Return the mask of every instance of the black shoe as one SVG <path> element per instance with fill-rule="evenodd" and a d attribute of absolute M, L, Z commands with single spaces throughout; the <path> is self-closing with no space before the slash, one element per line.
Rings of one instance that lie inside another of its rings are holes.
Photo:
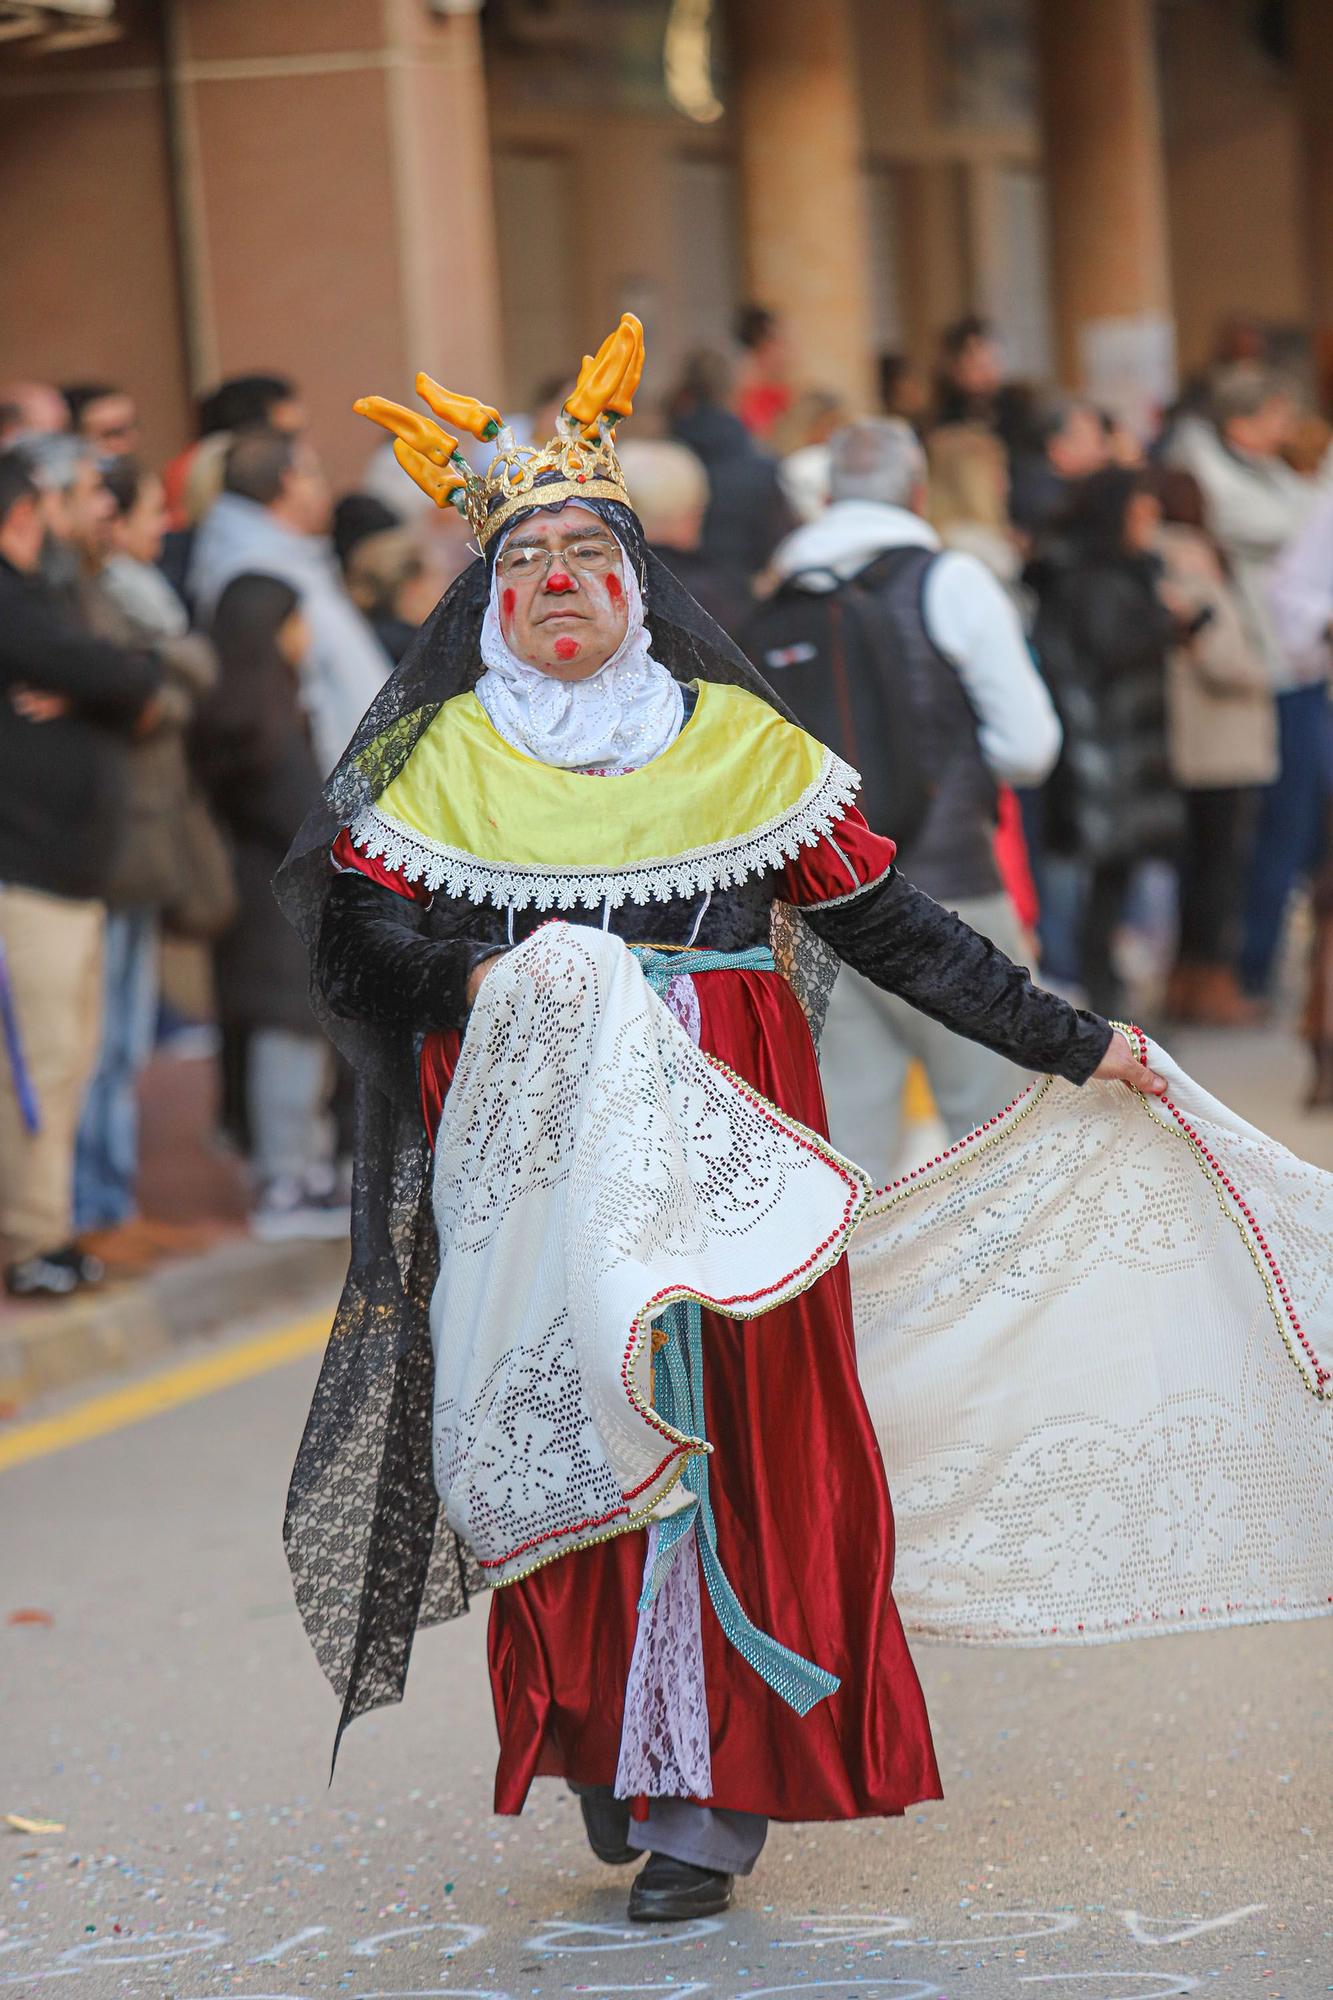
<path fill-rule="evenodd" d="M 719 1914 L 729 1909 L 732 1899 L 733 1875 L 700 1868 L 660 1853 L 652 1853 L 631 1887 L 628 1910 L 632 1922 L 672 1922 Z"/>
<path fill-rule="evenodd" d="M 628 1803 L 616 1799 L 608 1790 L 600 1789 L 578 1793 L 579 1803 L 589 1844 L 595 1856 L 605 1864 L 615 1866 L 625 1865 L 639 1858 L 639 1852 L 628 1844 L 630 1813 Z"/>
<path fill-rule="evenodd" d="M 105 1268 L 101 1260 L 81 1252 L 72 1244 L 56 1250 L 37 1254 L 8 1266 L 4 1273 L 5 1290 L 14 1298 L 52 1299 L 68 1297 L 82 1289 L 99 1284 L 105 1276 Z"/>
<path fill-rule="evenodd" d="M 106 1265 L 100 1257 L 83 1249 L 76 1243 L 72 1243 L 51 1254 L 49 1261 L 63 1266 L 74 1274 L 80 1288 L 94 1288 L 102 1284 L 106 1277 Z"/>

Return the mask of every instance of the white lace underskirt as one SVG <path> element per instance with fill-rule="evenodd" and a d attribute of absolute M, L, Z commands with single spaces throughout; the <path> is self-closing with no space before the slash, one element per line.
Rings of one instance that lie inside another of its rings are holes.
<path fill-rule="evenodd" d="M 700 1572 L 694 1529 L 688 1530 L 654 1598 L 640 1614 L 626 1691 L 615 1793 L 619 1798 L 651 1797 L 708 1799 L 712 1794 L 711 1741 L 702 1640 Z M 649 1530 L 644 1583 L 651 1577 L 657 1558 L 658 1528 L 655 1522 Z"/>

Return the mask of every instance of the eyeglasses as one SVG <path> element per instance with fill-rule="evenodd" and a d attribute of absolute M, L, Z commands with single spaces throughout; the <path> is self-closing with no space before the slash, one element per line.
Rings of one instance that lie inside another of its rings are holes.
<path fill-rule="evenodd" d="M 606 574 L 617 564 L 620 553 L 618 545 L 606 539 L 592 538 L 585 541 L 577 541 L 559 550 L 533 545 L 509 546 L 502 550 L 497 560 L 497 569 L 509 581 L 546 580 L 555 561 L 582 576 L 596 576 Z"/>

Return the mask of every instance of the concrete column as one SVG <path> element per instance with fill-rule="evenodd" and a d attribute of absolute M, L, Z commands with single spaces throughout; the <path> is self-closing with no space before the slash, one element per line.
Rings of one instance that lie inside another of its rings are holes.
<path fill-rule="evenodd" d="M 116 10 L 125 35 L 103 46 L 36 55 L 28 41 L 0 45 L 0 148 L 4 191 L 0 212 L 0 376 L 62 382 L 102 378 L 125 386 L 139 403 L 145 454 L 164 460 L 190 435 L 189 385 L 183 364 L 160 46 L 147 7 L 123 5 Z"/>
<path fill-rule="evenodd" d="M 409 379 L 421 366 L 489 402 L 500 403 L 509 388 L 496 374 L 501 354 L 499 281 L 486 86 L 480 26 L 480 0 L 454 0 L 446 18 L 430 14 L 419 0 L 385 0 L 390 120 Z"/>
<path fill-rule="evenodd" d="M 497 270 L 482 52 L 475 11 L 434 16 L 414 0 L 346 0 L 313 8 L 303 0 L 169 0 L 172 30 L 169 43 L 181 249 L 195 387 L 236 372 L 267 368 L 295 377 L 312 412 L 314 433 L 338 482 L 354 479 L 373 446 L 372 434 L 350 411 L 355 395 L 373 390 L 407 401 L 419 367 L 487 401 L 500 401 Z"/>
<path fill-rule="evenodd" d="M 1294 70 L 1300 115 L 1304 181 L 1303 218 L 1311 319 L 1314 335 L 1316 361 L 1324 394 L 1333 393 L 1333 43 L 1326 0 L 1296 0 L 1292 18 Z"/>
<path fill-rule="evenodd" d="M 961 168 L 952 160 L 920 160 L 900 169 L 903 306 L 906 347 L 917 367 L 928 373 L 935 367 L 940 331 L 971 307 Z"/>
<path fill-rule="evenodd" d="M 872 354 L 866 201 L 862 169 L 862 137 L 849 0 L 737 0 L 731 12 L 735 41 L 739 155 L 747 296 L 780 312 L 788 329 L 796 374 L 811 384 L 841 391 L 858 407 L 872 408 Z"/>
<path fill-rule="evenodd" d="M 1103 390 L 1113 375 L 1142 377 L 1145 390 L 1170 386 L 1153 379 L 1170 372 L 1172 344 L 1167 220 L 1152 0 L 1037 0 L 1033 18 L 1038 61 L 1049 208 L 1054 312 L 1059 368 L 1064 381 Z"/>

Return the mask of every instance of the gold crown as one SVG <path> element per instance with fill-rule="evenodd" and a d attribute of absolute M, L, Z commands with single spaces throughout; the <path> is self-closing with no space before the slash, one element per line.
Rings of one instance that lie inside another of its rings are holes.
<path fill-rule="evenodd" d="M 355 410 L 394 434 L 394 457 L 417 485 L 439 506 L 453 505 L 472 524 L 482 548 L 516 515 L 533 506 L 554 506 L 573 499 L 628 499 L 613 440 L 617 423 L 630 415 L 644 360 L 643 328 L 635 316 L 626 313 L 593 357 L 585 355 L 576 386 L 561 411 L 555 435 L 542 446 L 517 445 L 496 408 L 445 390 L 423 371 L 416 377 L 416 391 L 438 417 L 481 441 L 496 441 L 496 453 L 483 476 L 476 473 L 458 449 L 458 440 L 432 419 L 377 395 L 358 399 Z"/>

